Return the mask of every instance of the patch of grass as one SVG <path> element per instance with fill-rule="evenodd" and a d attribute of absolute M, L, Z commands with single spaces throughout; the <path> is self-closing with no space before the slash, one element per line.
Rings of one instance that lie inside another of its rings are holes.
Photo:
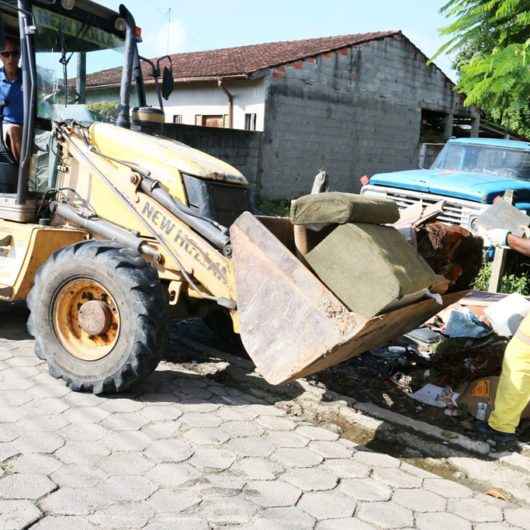
<path fill-rule="evenodd" d="M 502 277 L 499 292 L 508 294 L 515 293 L 519 293 L 523 295 L 530 295 L 530 272 L 522 272 L 515 274 L 506 274 Z M 488 291 L 488 287 L 492 269 L 492 265 L 491 262 L 485 264 L 480 271 L 473 285 L 475 289 L 483 291 Z"/>

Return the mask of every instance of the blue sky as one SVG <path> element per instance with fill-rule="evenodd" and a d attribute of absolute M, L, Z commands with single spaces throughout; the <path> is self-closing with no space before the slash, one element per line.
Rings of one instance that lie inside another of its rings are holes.
<path fill-rule="evenodd" d="M 446 0 L 304 0 L 262 0 L 258 2 L 250 0 L 208 0 L 185 2 L 170 0 L 122 0 L 134 14 L 138 25 L 142 27 L 144 38 L 142 54 L 148 56 L 184 51 L 194 51 L 281 40 L 288 40 L 391 29 L 401 29 L 426 55 L 431 56 L 443 41 L 437 32 L 447 21 L 438 11 Z M 436 62 L 449 75 L 454 79 L 450 58 L 441 56 Z M 121 2 L 117 0 L 98 0 L 115 10 Z"/>

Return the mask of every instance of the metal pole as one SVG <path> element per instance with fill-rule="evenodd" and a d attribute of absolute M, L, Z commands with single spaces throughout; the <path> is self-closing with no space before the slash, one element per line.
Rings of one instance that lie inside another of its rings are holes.
<path fill-rule="evenodd" d="M 86 52 L 79 52 L 77 55 L 77 66 L 76 87 L 76 91 L 79 97 L 78 102 L 80 104 L 86 103 Z"/>

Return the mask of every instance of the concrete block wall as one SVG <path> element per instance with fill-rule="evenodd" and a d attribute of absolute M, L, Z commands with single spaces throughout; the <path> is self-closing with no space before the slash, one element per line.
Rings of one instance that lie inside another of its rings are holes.
<path fill-rule="evenodd" d="M 400 35 L 328 53 L 314 58 L 273 69 L 268 77 L 262 162 L 259 178 L 260 193 L 265 199 L 289 198 L 309 192 L 314 175 L 322 168 L 328 170 L 333 188 L 343 191 L 359 191 L 359 176 L 384 171 L 406 169 L 417 167 L 422 108 L 450 113 L 453 103 L 452 84 L 437 68 L 427 65 L 427 60 L 404 36 Z"/>
<path fill-rule="evenodd" d="M 242 172 L 248 180 L 251 187 L 255 189 L 260 161 L 262 133 L 248 131 L 183 125 L 165 124 L 162 132 L 158 125 L 142 125 L 142 131 L 152 134 L 161 134 L 169 138 L 177 140 L 189 146 L 205 152 L 232 165 Z"/>

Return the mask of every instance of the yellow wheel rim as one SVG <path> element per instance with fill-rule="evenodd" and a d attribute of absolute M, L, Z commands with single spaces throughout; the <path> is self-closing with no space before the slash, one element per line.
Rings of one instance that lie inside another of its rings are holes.
<path fill-rule="evenodd" d="M 120 331 L 120 314 L 116 303 L 110 292 L 98 282 L 87 278 L 78 278 L 65 283 L 60 289 L 55 297 L 52 310 L 54 330 L 63 347 L 73 356 L 79 359 L 87 361 L 97 361 L 110 354 L 117 342 Z"/>

